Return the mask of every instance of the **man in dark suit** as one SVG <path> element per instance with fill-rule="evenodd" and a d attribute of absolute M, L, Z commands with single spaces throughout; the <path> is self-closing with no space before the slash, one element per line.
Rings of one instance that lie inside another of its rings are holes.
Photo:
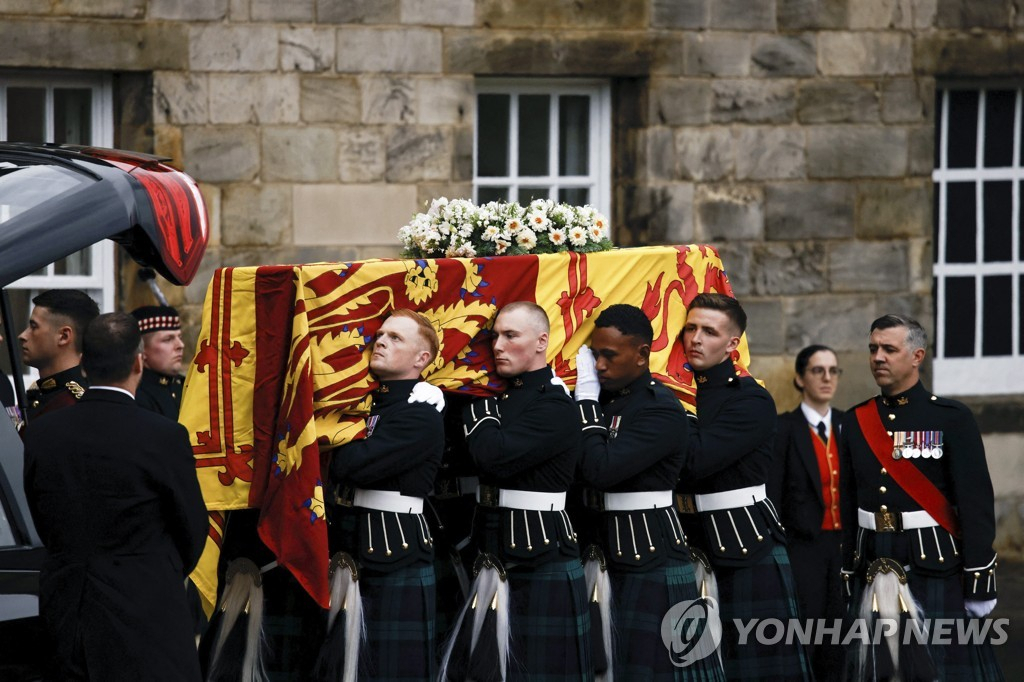
<path fill-rule="evenodd" d="M 830 626 L 843 617 L 840 570 L 842 529 L 840 520 L 839 491 L 838 426 L 843 413 L 830 407 L 841 373 L 836 355 L 830 347 L 812 344 L 800 351 L 796 358 L 794 385 L 802 394 L 802 402 L 795 410 L 779 415 L 775 447 L 775 458 L 769 481 L 769 498 L 776 503 L 787 534 L 788 551 L 796 584 L 798 602 L 802 619 L 826 619 Z M 823 644 L 815 647 L 811 654 L 812 667 L 818 680 L 836 679 L 841 675 L 842 647 Z"/>
<path fill-rule="evenodd" d="M 27 391 L 27 422 L 54 410 L 74 404 L 83 394 L 87 385 L 81 373 L 82 338 L 88 323 L 99 314 L 98 305 L 86 294 L 78 290 L 53 289 L 42 293 L 32 299 L 34 306 L 26 329 L 18 336 L 24 363 L 38 370 L 39 378 Z"/>
<path fill-rule="evenodd" d="M 25 486 L 34 522 L 49 553 L 40 577 L 41 614 L 55 650 L 49 680 L 200 680 L 200 672 L 183 581 L 199 559 L 204 543 L 208 523 L 185 427 L 135 406 L 134 393 L 143 372 L 138 323 L 128 314 L 112 313 L 97 318 L 85 329 L 83 367 L 93 385 L 83 399 L 59 413 L 41 416 L 25 434 Z"/>
<path fill-rule="evenodd" d="M 184 378 L 181 374 L 184 345 L 182 339 L 180 318 L 177 310 L 170 306 L 143 306 L 132 311 L 132 316 L 137 320 L 142 334 L 144 370 L 136 395 L 136 404 L 177 421 L 179 412 Z"/>

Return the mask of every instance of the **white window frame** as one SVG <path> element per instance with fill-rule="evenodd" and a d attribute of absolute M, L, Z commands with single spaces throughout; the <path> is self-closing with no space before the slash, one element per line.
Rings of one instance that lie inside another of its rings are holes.
<path fill-rule="evenodd" d="M 611 214 L 611 85 L 607 80 L 589 79 L 477 79 L 476 94 L 502 94 L 511 96 L 509 128 L 509 175 L 479 177 L 477 166 L 479 157 L 478 138 L 474 135 L 474 166 L 473 197 L 476 202 L 479 187 L 508 186 L 511 194 L 516 195 L 520 186 L 550 186 L 549 198 L 558 203 L 558 189 L 569 188 L 587 188 L 589 192 L 589 203 L 607 216 Z M 518 95 L 551 95 L 550 118 L 549 174 L 545 176 L 519 176 L 517 159 L 518 151 Z M 585 175 L 561 176 L 557 174 L 559 145 L 558 130 L 558 99 L 562 96 L 582 95 L 590 97 L 589 174 Z"/>
<path fill-rule="evenodd" d="M 938 225 L 934 267 L 936 306 L 936 351 L 933 364 L 934 390 L 939 393 L 958 395 L 1003 394 L 1024 394 L 1020 379 L 1024 374 L 1024 356 L 1021 352 L 1020 325 L 1021 277 L 1024 273 L 1024 261 L 1020 257 L 1021 226 L 1020 221 L 1020 185 L 1024 178 L 1024 168 L 1021 164 L 1020 151 L 1024 102 L 1021 88 L 1016 88 L 1012 166 L 1000 168 L 985 168 L 981 157 L 985 139 L 986 88 L 975 88 L 979 95 L 976 166 L 972 168 L 948 168 L 949 101 L 948 94 L 952 88 L 940 90 L 939 101 L 942 108 L 939 165 L 932 173 L 938 200 Z M 947 183 L 975 181 L 976 263 L 945 263 L 947 244 Z M 945 280 L 949 277 L 973 277 L 975 281 L 975 345 L 973 357 L 944 358 L 946 320 L 956 311 L 946 311 Z M 983 278 L 992 275 L 1011 276 L 1011 354 L 1004 356 L 986 356 L 982 355 L 983 332 Z M 988 181 L 1010 181 L 1012 185 L 1011 247 L 1012 252 L 1010 261 L 989 263 L 984 262 L 984 184 Z"/>
<path fill-rule="evenodd" d="M 0 139 L 7 140 L 7 87 L 46 88 L 45 127 L 46 143 L 54 140 L 54 121 L 53 100 L 55 88 L 86 88 L 92 90 L 91 133 L 90 145 L 100 147 L 113 147 L 113 104 L 112 81 L 109 75 L 97 74 L 91 75 L 60 72 L 32 73 L 0 71 Z M 7 286 L 8 290 L 29 290 L 29 299 L 48 289 L 80 289 L 96 300 L 101 312 L 113 311 L 115 306 L 115 244 L 107 238 L 89 247 L 93 273 L 89 275 L 56 275 L 53 263 L 47 266 L 44 274 L 28 275 Z M 8 330 L 10 338 L 4 341 L 16 343 L 16 337 L 28 320 L 15 320 L 18 330 Z M 26 368 L 29 373 L 25 378 L 27 383 L 38 377 L 35 368 Z"/>

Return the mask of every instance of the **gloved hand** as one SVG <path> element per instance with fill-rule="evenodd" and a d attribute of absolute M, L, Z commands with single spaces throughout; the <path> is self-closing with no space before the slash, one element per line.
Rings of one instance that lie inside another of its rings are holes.
<path fill-rule="evenodd" d="M 848 606 L 852 598 L 853 581 L 855 578 L 855 572 L 852 570 L 841 569 L 841 573 L 842 585 L 841 589 L 844 603 Z"/>
<path fill-rule="evenodd" d="M 445 402 L 443 392 L 437 387 L 424 381 L 420 381 L 415 384 L 408 399 L 407 403 L 426 403 L 434 407 L 438 412 L 442 412 L 445 406 Z"/>
<path fill-rule="evenodd" d="M 971 617 L 978 618 L 983 618 L 990 614 L 996 605 L 997 599 L 989 600 L 965 600 L 964 605 L 966 611 Z"/>
<path fill-rule="evenodd" d="M 571 394 L 568 387 L 562 379 L 556 375 L 557 376 L 553 376 L 550 383 L 554 386 L 559 387 L 564 391 L 567 396 L 571 396 Z"/>
<path fill-rule="evenodd" d="M 492 421 L 500 426 L 500 413 L 498 407 L 498 401 L 494 398 L 484 398 L 475 400 L 463 408 L 463 417 L 464 433 L 467 437 L 472 434 L 475 429 L 485 422 Z"/>
<path fill-rule="evenodd" d="M 582 345 L 575 357 L 576 362 L 577 378 L 575 394 L 575 400 L 579 402 L 585 400 L 598 400 L 600 392 L 600 384 L 598 379 L 594 357 L 588 346 Z"/>

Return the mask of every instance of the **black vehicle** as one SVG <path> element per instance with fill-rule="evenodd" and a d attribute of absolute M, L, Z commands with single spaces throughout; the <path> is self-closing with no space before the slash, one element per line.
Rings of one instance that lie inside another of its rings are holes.
<path fill-rule="evenodd" d="M 16 334 L 5 287 L 20 278 L 105 238 L 120 243 L 139 264 L 153 268 L 174 284 L 187 285 L 195 275 L 206 248 L 208 232 L 206 207 L 193 179 L 165 164 L 166 159 L 132 152 L 91 147 L 0 143 L 0 312 L 8 337 Z M 23 447 L 13 422 L 0 411 L 0 681 L 38 680 L 40 673 L 42 631 L 39 619 L 39 573 L 45 551 L 31 521 L 23 488 Z M 6 339 L 21 413 L 25 414 L 25 398 L 20 361 L 14 338 Z"/>

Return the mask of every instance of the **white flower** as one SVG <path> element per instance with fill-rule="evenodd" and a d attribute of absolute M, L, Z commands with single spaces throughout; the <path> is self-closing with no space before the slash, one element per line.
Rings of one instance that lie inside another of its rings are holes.
<path fill-rule="evenodd" d="M 482 239 L 489 241 L 494 241 L 499 235 L 499 230 L 495 225 L 490 225 L 482 232 Z"/>
<path fill-rule="evenodd" d="M 565 231 L 559 228 L 556 228 L 551 230 L 549 234 L 549 238 L 552 244 L 559 246 L 563 244 L 566 240 L 566 236 Z"/>
<path fill-rule="evenodd" d="M 523 228 L 523 223 L 516 217 L 512 217 L 505 221 L 504 228 L 510 233 L 515 233 Z"/>
<path fill-rule="evenodd" d="M 576 246 L 584 246 L 587 242 L 587 230 L 580 226 L 574 226 L 569 231 L 569 239 L 572 244 Z"/>
<path fill-rule="evenodd" d="M 547 229 L 550 221 L 549 220 L 545 213 L 537 211 L 532 211 L 527 214 L 526 223 L 531 229 L 538 230 Z"/>
<path fill-rule="evenodd" d="M 494 252 L 498 255 L 502 255 L 508 248 L 510 246 L 510 242 L 500 238 L 495 241 L 496 247 Z"/>
<path fill-rule="evenodd" d="M 607 218 L 602 214 L 596 211 L 592 211 L 592 217 L 593 223 L 595 227 L 600 229 L 603 237 L 608 236 L 608 227 Z"/>
<path fill-rule="evenodd" d="M 531 250 L 536 246 L 537 242 L 536 234 L 531 229 L 523 229 L 515 235 L 517 244 L 525 250 Z"/>
<path fill-rule="evenodd" d="M 548 199 L 534 199 L 529 205 L 529 210 L 532 212 L 548 213 L 553 208 L 554 204 L 552 200 Z"/>
<path fill-rule="evenodd" d="M 604 237 L 604 233 L 601 227 L 600 227 L 595 224 L 589 228 L 589 235 L 592 241 L 597 242 L 601 241 Z"/>

